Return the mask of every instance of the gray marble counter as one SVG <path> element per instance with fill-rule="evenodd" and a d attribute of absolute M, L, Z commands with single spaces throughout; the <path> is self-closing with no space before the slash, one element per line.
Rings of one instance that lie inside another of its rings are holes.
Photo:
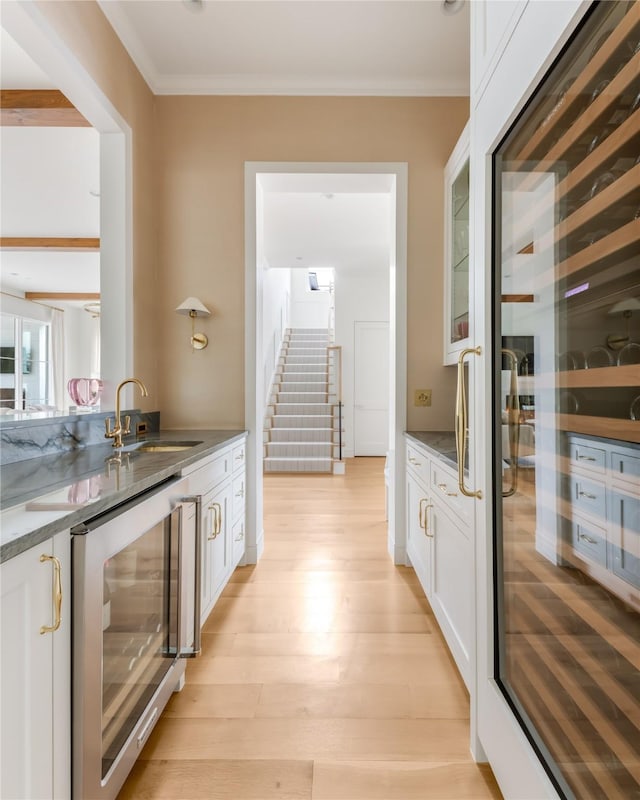
<path fill-rule="evenodd" d="M 118 460 L 118 452 L 108 443 L 81 448 L 0 466 L 1 502 L 0 563 L 40 543 L 55 534 L 117 505 L 162 481 L 181 472 L 187 466 L 246 436 L 245 431 L 180 430 L 161 432 L 143 437 L 146 442 L 155 439 L 178 441 L 186 440 L 200 442 L 189 449 L 171 452 L 138 452 L 126 449 L 136 441 L 126 441 Z"/>
<path fill-rule="evenodd" d="M 447 462 L 457 470 L 457 458 L 455 432 L 451 431 L 406 431 L 404 436 L 408 439 L 412 439 L 425 447 L 434 455 Z"/>

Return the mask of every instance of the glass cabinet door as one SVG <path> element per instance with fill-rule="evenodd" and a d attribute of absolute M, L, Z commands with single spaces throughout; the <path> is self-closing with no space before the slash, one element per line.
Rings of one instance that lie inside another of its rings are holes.
<path fill-rule="evenodd" d="M 494 270 L 493 402 L 494 444 L 496 680 L 561 797 L 622 799 L 640 796 L 640 42 L 640 3 L 609 2 L 595 4 L 495 153 L 493 198 Z"/>
<path fill-rule="evenodd" d="M 469 326 L 470 322 L 469 307 L 470 254 L 469 235 L 470 228 L 469 137 L 467 127 L 460 138 L 445 170 L 445 299 L 444 364 L 455 363 L 457 359 L 457 354 L 466 344 L 469 339 Z"/>

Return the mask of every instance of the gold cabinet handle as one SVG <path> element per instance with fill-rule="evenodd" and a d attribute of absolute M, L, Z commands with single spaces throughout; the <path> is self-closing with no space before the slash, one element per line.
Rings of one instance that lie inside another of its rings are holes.
<path fill-rule="evenodd" d="M 520 411 L 517 378 L 518 361 L 516 354 L 511 350 L 504 348 L 500 351 L 510 359 L 510 386 L 507 412 L 509 445 L 509 453 L 511 465 L 512 483 L 510 489 L 502 491 L 502 497 L 508 497 L 513 496 L 517 490 L 519 469 Z"/>
<path fill-rule="evenodd" d="M 40 634 L 52 633 L 58 630 L 61 624 L 61 615 L 63 595 L 62 587 L 61 566 L 61 562 L 57 557 L 43 554 L 39 557 L 41 563 L 48 561 L 52 562 L 54 570 L 53 585 L 54 624 L 51 626 L 41 626 L 40 630 Z"/>
<path fill-rule="evenodd" d="M 580 455 L 578 454 L 577 458 L 584 461 L 595 462 L 596 458 L 590 456 Z"/>
<path fill-rule="evenodd" d="M 587 542 L 591 544 L 597 544 L 597 541 L 591 537 L 588 536 L 580 533 L 578 536 L 578 538 Z"/>
<path fill-rule="evenodd" d="M 452 497 L 457 497 L 459 493 L 449 491 L 448 488 L 447 484 L 443 483 L 438 483 L 440 484 L 437 484 L 438 489 L 442 492 L 447 496 Z"/>
<path fill-rule="evenodd" d="M 409 456 L 408 459 L 410 463 L 417 466 L 421 466 L 422 464 L 422 462 L 420 462 L 415 459 L 411 456 Z"/>
<path fill-rule="evenodd" d="M 482 351 L 480 346 L 473 348 L 466 348 L 461 351 L 458 360 L 458 367 L 456 401 L 455 433 L 456 437 L 456 447 L 458 466 L 458 483 L 461 493 L 465 496 L 481 499 L 482 495 L 481 490 L 468 490 L 464 484 L 464 460 L 468 431 L 468 427 L 466 403 L 466 392 L 464 376 L 464 367 L 463 363 L 466 356 L 470 354 L 481 355 Z"/>
<path fill-rule="evenodd" d="M 235 541 L 242 541 L 242 540 L 244 537 L 244 531 L 242 527 L 241 530 L 240 530 L 235 538 Z"/>
<path fill-rule="evenodd" d="M 239 461 L 243 461 L 244 459 L 244 451 L 241 451 L 237 456 L 236 454 L 235 460 Z"/>
<path fill-rule="evenodd" d="M 213 540 L 220 534 L 222 525 L 221 524 L 221 507 L 219 503 L 213 501 L 208 507 L 209 510 L 213 511 L 213 522 L 212 531 L 208 538 L 209 542 Z"/>
<path fill-rule="evenodd" d="M 434 533 L 429 531 L 428 520 L 428 509 L 433 508 L 433 504 L 427 503 L 424 510 L 424 531 L 426 536 L 430 538 L 434 538 Z"/>
<path fill-rule="evenodd" d="M 597 496 L 591 493 L 584 491 L 580 490 L 578 493 L 578 496 L 588 498 L 586 499 L 596 500 Z"/>
<path fill-rule="evenodd" d="M 238 491 L 235 496 L 238 497 L 244 497 L 244 485 L 242 485 Z"/>
<path fill-rule="evenodd" d="M 421 498 L 419 502 L 419 525 L 421 529 L 425 529 L 426 522 L 423 516 L 423 503 L 425 504 L 428 502 L 426 498 Z"/>

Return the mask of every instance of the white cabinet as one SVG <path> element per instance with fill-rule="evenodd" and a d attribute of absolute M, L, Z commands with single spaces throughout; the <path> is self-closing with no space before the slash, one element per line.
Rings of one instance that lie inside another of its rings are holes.
<path fill-rule="evenodd" d="M 13 800 L 67 800 L 70 796 L 70 685 L 70 538 L 68 530 L 5 562 L 0 569 L 1 583 L 1 648 L 2 656 L 0 702 L 2 713 L 0 748 L 0 797 Z M 46 630 L 54 627 L 59 619 L 57 630 Z"/>
<path fill-rule="evenodd" d="M 569 467 L 567 496 L 569 509 L 563 546 L 563 554 L 567 561 L 592 577 L 634 608 L 640 609 L 640 448 L 617 441 L 568 435 L 568 461 Z"/>
<path fill-rule="evenodd" d="M 456 474 L 437 456 L 428 454 L 426 450 L 413 443 L 407 443 L 407 552 L 464 681 L 469 688 L 471 684 L 471 650 L 473 638 L 473 617 L 472 608 L 473 586 L 473 552 L 470 535 L 472 500 L 461 495 L 458 490 Z"/>
<path fill-rule="evenodd" d="M 232 572 L 244 557 L 245 547 L 245 489 L 246 481 L 245 458 L 245 441 L 239 444 L 229 446 L 191 467 L 189 478 L 190 493 L 201 496 L 201 622 L 205 621 L 226 584 Z"/>
<path fill-rule="evenodd" d="M 456 364 L 460 350 L 468 346 L 472 335 L 470 315 L 470 244 L 469 240 L 470 228 L 470 171 L 469 167 L 470 125 L 467 124 L 457 143 L 445 168 L 444 176 L 445 188 L 445 204 L 444 323 L 444 364 Z"/>

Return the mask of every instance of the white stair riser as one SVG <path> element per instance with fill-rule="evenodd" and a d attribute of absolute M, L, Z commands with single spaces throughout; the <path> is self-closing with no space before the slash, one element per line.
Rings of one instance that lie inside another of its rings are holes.
<path fill-rule="evenodd" d="M 266 457 L 319 457 L 331 458 L 333 447 L 331 443 L 308 442 L 292 442 L 294 443 L 269 442 L 264 445 Z"/>
<path fill-rule="evenodd" d="M 306 459 L 302 458 L 296 459 L 291 459 L 265 458 L 263 464 L 264 472 L 285 472 L 308 473 L 314 472 L 321 473 L 331 473 L 333 465 L 332 459 Z"/>
<path fill-rule="evenodd" d="M 276 428 L 268 432 L 268 441 L 273 442 L 315 442 L 332 443 L 333 431 L 331 428 L 300 428 L 296 429 Z"/>
<path fill-rule="evenodd" d="M 270 416 L 269 419 L 271 428 L 312 428 L 316 427 L 320 428 L 331 427 L 333 420 L 332 415 L 294 415 L 279 414 Z"/>

